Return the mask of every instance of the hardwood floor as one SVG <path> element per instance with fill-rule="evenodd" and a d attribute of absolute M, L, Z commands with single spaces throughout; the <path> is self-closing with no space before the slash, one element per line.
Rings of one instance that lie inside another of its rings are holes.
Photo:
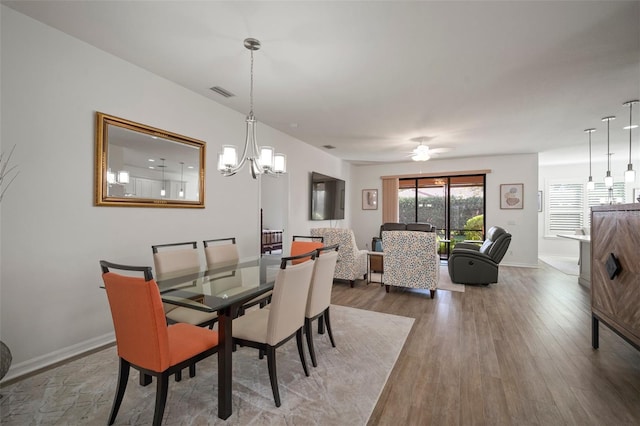
<path fill-rule="evenodd" d="M 425 293 L 392 289 L 388 295 L 380 285 L 359 281 L 353 289 L 344 283 L 335 283 L 331 303 L 416 318 L 415 323 L 369 421 L 370 425 L 640 425 L 640 353 L 604 326 L 600 325 L 600 350 L 591 349 L 590 293 L 578 284 L 576 279 L 541 263 L 540 269 L 500 267 L 500 282 L 486 287 L 467 286 L 464 293 L 439 290 L 433 300 Z"/>

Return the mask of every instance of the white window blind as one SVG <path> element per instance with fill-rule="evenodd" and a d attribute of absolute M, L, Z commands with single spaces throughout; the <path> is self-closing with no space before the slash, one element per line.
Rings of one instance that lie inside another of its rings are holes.
<path fill-rule="evenodd" d="M 584 182 L 568 181 L 549 181 L 547 185 L 547 192 L 545 224 L 545 235 L 552 236 L 559 234 L 573 234 L 578 229 L 590 227 L 590 207 L 609 203 L 609 192 L 604 183 L 596 183 L 594 190 L 588 191 Z M 622 202 L 625 198 L 625 182 L 615 182 L 611 196 L 615 202 Z"/>
<path fill-rule="evenodd" d="M 584 211 L 584 185 L 581 183 L 562 182 L 564 183 L 549 183 L 547 190 L 548 198 L 547 202 L 546 235 L 555 235 L 561 233 L 574 233 L 576 229 L 581 228 L 583 223 Z"/>
<path fill-rule="evenodd" d="M 609 204 L 609 192 L 604 183 L 595 183 L 595 189 L 587 192 L 587 210 L 584 225 L 586 227 L 590 227 L 590 207 L 606 204 Z M 615 203 L 619 203 L 623 202 L 625 198 L 625 182 L 614 182 L 613 190 L 611 195 Z"/>

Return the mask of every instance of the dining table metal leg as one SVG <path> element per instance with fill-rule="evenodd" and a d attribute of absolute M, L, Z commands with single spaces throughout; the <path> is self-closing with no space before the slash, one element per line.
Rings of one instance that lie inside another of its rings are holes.
<path fill-rule="evenodd" d="M 218 322 L 219 345 L 218 356 L 218 417 L 225 420 L 232 414 L 232 318 L 231 312 L 234 312 L 233 306 L 218 312 L 219 317 Z"/>

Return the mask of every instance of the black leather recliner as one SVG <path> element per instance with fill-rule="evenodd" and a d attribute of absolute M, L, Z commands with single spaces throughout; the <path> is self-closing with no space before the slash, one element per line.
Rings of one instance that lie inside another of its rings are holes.
<path fill-rule="evenodd" d="M 486 285 L 498 282 L 498 265 L 506 253 L 510 243 L 512 235 L 502 228 L 495 226 L 487 231 L 486 239 L 482 246 L 466 243 L 457 243 L 448 260 L 448 268 L 450 277 L 453 283 L 468 284 L 482 284 Z"/>

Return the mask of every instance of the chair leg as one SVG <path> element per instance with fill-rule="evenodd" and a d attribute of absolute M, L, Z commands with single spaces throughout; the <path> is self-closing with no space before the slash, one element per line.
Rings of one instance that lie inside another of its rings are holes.
<path fill-rule="evenodd" d="M 267 360 L 269 376 L 273 394 L 276 407 L 280 407 L 281 403 L 280 398 L 278 386 L 276 366 L 275 348 L 271 346 L 267 346 L 266 352 L 267 354 Z"/>
<path fill-rule="evenodd" d="M 122 358 L 119 358 L 119 372 L 118 383 L 116 392 L 111 412 L 108 421 L 108 425 L 112 425 L 114 422 L 116 417 L 124 395 L 126 388 L 130 370 L 130 363 Z"/>
<path fill-rule="evenodd" d="M 195 377 L 196 373 L 196 365 L 195 363 L 189 366 L 189 377 L 191 378 Z"/>
<path fill-rule="evenodd" d="M 436 291 L 437 290 L 430 290 L 430 298 L 433 299 L 435 295 Z"/>
<path fill-rule="evenodd" d="M 390 287 L 389 285 L 385 285 L 386 293 L 389 293 Z"/>
<path fill-rule="evenodd" d="M 305 318 L 304 329 L 306 335 L 306 339 L 313 367 L 317 367 L 317 363 L 313 344 L 312 327 L 312 323 L 309 318 Z"/>
<path fill-rule="evenodd" d="M 180 370 L 175 373 L 175 380 L 176 382 L 180 382 L 182 379 L 182 371 Z"/>
<path fill-rule="evenodd" d="M 332 347 L 336 347 L 333 336 L 331 327 L 330 318 L 330 309 L 328 306 L 327 308 L 324 312 L 323 316 L 319 317 L 322 318 L 324 317 L 328 334 L 332 345 Z"/>
<path fill-rule="evenodd" d="M 350 287 L 353 288 L 354 288 L 355 280 L 350 280 Z"/>
<path fill-rule="evenodd" d="M 163 374 L 159 377 L 157 377 L 157 385 L 155 406 L 153 422 L 153 426 L 160 426 L 162 422 L 167 396 L 168 390 L 169 374 Z"/>
<path fill-rule="evenodd" d="M 145 374 L 141 372 L 140 375 L 139 380 L 139 384 L 142 386 L 146 386 L 152 383 L 152 376 Z"/>
<path fill-rule="evenodd" d="M 324 334 L 325 327 L 324 326 L 324 320 L 323 316 L 320 316 L 318 319 L 318 334 L 322 335 L 323 334 Z"/>
<path fill-rule="evenodd" d="M 303 327 L 302 327 L 297 330 L 296 335 L 296 340 L 299 354 L 302 365 L 306 376 L 309 377 L 309 372 L 306 363 L 306 359 L 304 355 L 303 343 L 302 339 L 303 339 L 302 333 L 303 335 Z"/>

